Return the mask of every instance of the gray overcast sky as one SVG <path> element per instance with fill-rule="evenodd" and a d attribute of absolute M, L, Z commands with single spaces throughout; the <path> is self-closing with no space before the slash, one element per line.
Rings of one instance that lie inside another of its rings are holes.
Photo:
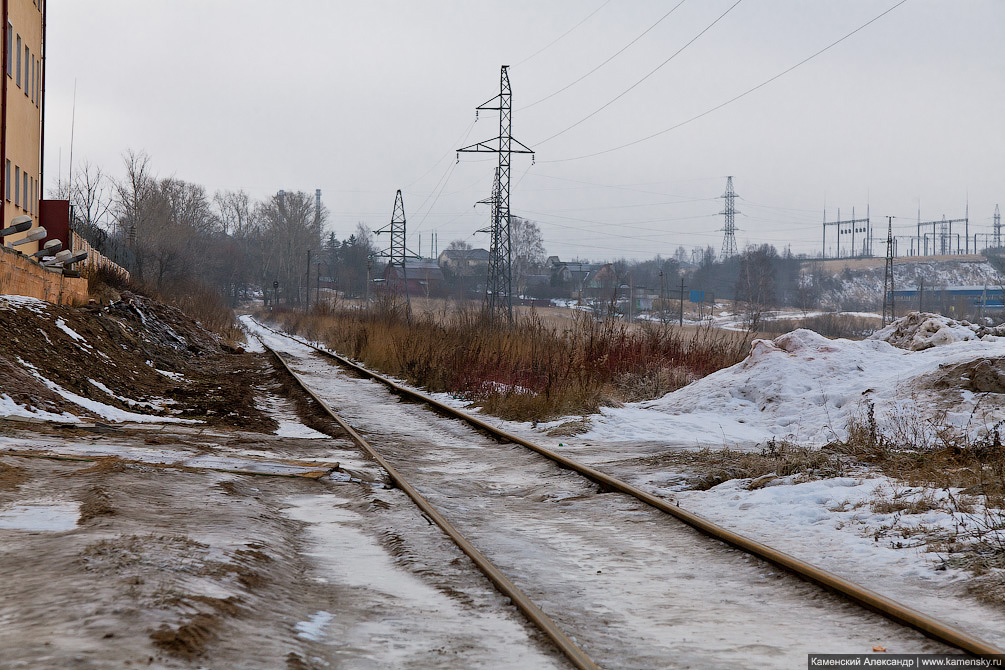
<path fill-rule="evenodd" d="M 498 93 L 500 64 L 509 64 L 514 103 L 513 136 L 538 151 L 533 167 L 529 156 L 513 156 L 512 212 L 540 222 L 549 254 L 590 259 L 668 255 L 679 245 L 721 247 L 724 176 L 733 175 L 738 199 L 738 245 L 766 242 L 813 254 L 820 252 L 822 213 L 863 216 L 869 202 L 877 236 L 885 237 L 885 216 L 893 215 L 897 234 L 912 235 L 920 201 L 922 219 L 961 218 L 969 195 L 971 233 L 990 233 L 994 205 L 1005 198 L 1005 3 L 1000 0 L 910 0 L 826 53 L 721 110 L 647 141 L 599 156 L 578 158 L 645 137 L 706 111 L 787 69 L 896 4 L 898 0 L 743 0 L 690 46 L 613 104 L 554 139 L 546 140 L 606 104 L 663 62 L 731 7 L 737 0 L 687 0 L 639 41 L 592 75 L 557 95 L 533 105 L 594 68 L 654 24 L 679 1 L 620 0 L 340 1 L 302 0 L 49 0 L 46 142 L 46 188 L 67 172 L 74 82 L 77 86 L 74 162 L 90 161 L 118 177 L 126 149 L 148 152 L 156 173 L 202 184 L 209 190 L 244 189 L 258 199 L 280 190 L 322 190 L 335 234 L 346 238 L 359 221 L 378 229 L 390 219 L 396 189 L 403 189 L 411 249 L 429 253 L 429 233 L 437 231 L 440 249 L 458 237 L 487 248 L 488 207 L 474 203 L 490 195 L 495 156 L 467 154 L 455 165 L 455 148 L 498 135 L 498 119 L 485 111 L 474 125 L 474 108 Z"/>

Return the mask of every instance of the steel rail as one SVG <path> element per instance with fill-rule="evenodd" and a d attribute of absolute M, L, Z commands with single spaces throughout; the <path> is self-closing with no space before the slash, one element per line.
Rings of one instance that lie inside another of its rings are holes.
<path fill-rule="evenodd" d="M 780 567 L 808 581 L 846 598 L 891 620 L 915 629 L 929 637 L 979 657 L 1001 657 L 1005 651 L 983 640 L 870 589 L 772 547 L 719 526 L 711 521 L 636 487 L 499 428 L 480 419 L 392 381 L 338 354 L 277 331 L 256 321 L 261 326 L 283 337 L 290 338 L 332 359 L 364 376 L 386 385 L 396 393 L 432 406 L 438 411 L 463 421 L 495 437 L 527 448 L 553 461 L 563 468 L 570 469 L 607 488 L 618 491 L 671 515 L 700 532 Z"/>
<path fill-rule="evenodd" d="M 354 429 L 346 422 L 312 389 L 301 378 L 276 351 L 263 342 L 266 347 L 307 394 L 346 431 L 354 442 L 358 445 L 386 471 L 394 484 L 406 494 L 427 517 L 443 530 L 451 539 L 475 564 L 482 573 L 536 626 L 553 641 L 562 653 L 580 670 L 600 670 L 598 665 L 545 613 L 502 572 L 492 563 L 451 524 L 379 453 Z"/>

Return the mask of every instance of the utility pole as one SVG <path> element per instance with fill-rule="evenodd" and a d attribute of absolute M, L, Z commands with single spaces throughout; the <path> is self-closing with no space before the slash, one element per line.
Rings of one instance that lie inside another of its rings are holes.
<path fill-rule="evenodd" d="M 660 307 L 661 323 L 666 323 L 666 314 L 664 292 L 664 271 L 661 269 L 659 273 L 660 283 Z"/>
<path fill-rule="evenodd" d="M 918 309 L 919 313 L 923 311 L 923 300 L 924 284 L 923 279 L 919 279 L 919 305 Z"/>
<path fill-rule="evenodd" d="M 895 319 L 894 290 L 893 261 L 893 251 L 892 216 L 888 216 L 888 232 L 886 262 L 884 282 L 884 295 L 883 304 L 882 325 L 885 326 Z"/>
<path fill-rule="evenodd" d="M 378 257 L 389 258 L 389 269 L 400 268 L 406 299 L 406 316 L 410 321 L 410 299 L 407 281 L 406 260 L 418 258 L 415 254 L 409 251 L 406 246 L 406 220 L 401 189 L 396 192 L 394 208 L 390 223 L 379 230 L 375 231 L 377 235 L 390 233 L 390 247 L 376 254 Z"/>
<path fill-rule="evenodd" d="M 497 191 L 493 223 L 493 238 L 490 251 L 489 280 L 486 288 L 490 322 L 497 312 L 504 314 L 509 323 L 513 321 L 512 300 L 512 270 L 510 217 L 511 153 L 534 154 L 533 150 L 512 137 L 512 92 L 508 75 L 508 65 L 502 65 L 500 76 L 500 94 L 476 108 L 476 112 L 482 110 L 499 111 L 499 135 L 495 138 L 457 149 L 458 159 L 461 152 L 486 152 L 498 154 Z"/>
<path fill-rule="evenodd" d="M 311 253 L 312 249 L 308 249 L 307 252 L 306 279 L 305 284 L 306 296 L 305 309 L 305 313 L 309 311 L 310 301 L 310 273 Z"/>
<path fill-rule="evenodd" d="M 680 294 L 680 311 L 679 324 L 682 328 L 683 324 L 684 302 L 684 297 L 685 281 L 683 276 L 681 277 Z"/>
<path fill-rule="evenodd" d="M 732 176 L 727 176 L 727 182 L 726 191 L 722 197 L 725 201 L 725 205 L 724 210 L 719 214 L 723 214 L 725 218 L 723 231 L 724 235 L 721 252 L 721 256 L 725 258 L 731 257 L 737 254 L 737 250 L 735 238 L 735 215 L 738 213 L 735 208 L 735 199 L 737 196 L 733 189 Z"/>

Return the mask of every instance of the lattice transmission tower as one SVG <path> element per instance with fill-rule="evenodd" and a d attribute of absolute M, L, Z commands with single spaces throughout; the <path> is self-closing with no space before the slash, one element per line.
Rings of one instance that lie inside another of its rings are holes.
<path fill-rule="evenodd" d="M 994 244 L 995 248 L 1001 248 L 1001 236 L 1000 232 L 1001 228 L 1001 220 L 998 203 L 996 205 L 993 218 L 993 226 Z"/>
<path fill-rule="evenodd" d="M 733 185 L 733 176 L 727 176 L 726 192 L 721 197 L 726 200 L 724 210 L 719 214 L 723 214 L 725 218 L 723 231 L 724 233 L 721 255 L 724 259 L 737 254 L 737 250 L 735 236 L 735 216 L 738 212 L 735 208 L 735 199 L 738 195 L 734 192 Z"/>
<path fill-rule="evenodd" d="M 406 245 L 406 219 L 401 190 L 399 189 L 396 193 L 393 213 L 389 224 L 374 232 L 378 235 L 385 234 L 390 234 L 390 247 L 379 252 L 375 256 L 389 259 L 388 286 L 396 278 L 391 276 L 396 267 L 400 273 L 400 282 L 404 287 L 407 307 L 410 312 L 410 299 L 408 290 L 406 260 L 420 258 L 415 254 L 409 251 Z"/>
<path fill-rule="evenodd" d="M 499 94 L 476 108 L 476 112 L 484 110 L 499 111 L 499 133 L 497 137 L 458 149 L 458 161 L 460 152 L 486 152 L 498 154 L 498 164 L 494 194 L 492 230 L 488 281 L 486 287 L 486 300 L 490 322 L 497 314 L 504 315 L 508 321 L 512 322 L 512 265 L 510 220 L 511 155 L 515 153 L 534 154 L 532 150 L 512 137 L 512 93 L 508 75 L 508 65 L 503 65 L 501 69 Z"/>
<path fill-rule="evenodd" d="M 893 260 L 894 248 L 892 230 L 892 217 L 888 217 L 888 231 L 886 261 L 884 279 L 884 291 L 883 304 L 882 325 L 885 326 L 895 320 L 894 289 Z"/>

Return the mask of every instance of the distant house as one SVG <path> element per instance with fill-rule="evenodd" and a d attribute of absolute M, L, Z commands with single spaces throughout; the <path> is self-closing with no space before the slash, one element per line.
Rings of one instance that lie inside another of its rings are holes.
<path fill-rule="evenodd" d="M 607 300 L 613 298 L 617 285 L 617 275 L 612 264 L 607 263 L 590 272 L 585 278 L 582 291 L 584 298 Z"/>
<path fill-rule="evenodd" d="M 481 275 L 486 275 L 490 257 L 489 251 L 480 249 L 447 249 L 440 253 L 437 259 L 437 263 L 442 270 L 447 271 L 459 277 Z"/>
<path fill-rule="evenodd" d="M 435 297 L 442 296 L 445 291 L 444 276 L 437 262 L 432 260 L 405 260 L 404 275 L 400 266 L 388 264 L 385 268 L 383 278 L 389 289 L 401 294 L 407 286 L 408 295 L 419 297 Z"/>
<path fill-rule="evenodd" d="M 610 298 L 616 283 L 616 274 L 612 264 L 601 264 L 574 262 L 562 262 L 556 257 L 550 257 L 549 262 L 551 273 L 551 285 L 558 287 L 564 287 L 569 293 L 569 297 L 578 299 L 585 298 L 595 299 L 599 297 Z"/>

